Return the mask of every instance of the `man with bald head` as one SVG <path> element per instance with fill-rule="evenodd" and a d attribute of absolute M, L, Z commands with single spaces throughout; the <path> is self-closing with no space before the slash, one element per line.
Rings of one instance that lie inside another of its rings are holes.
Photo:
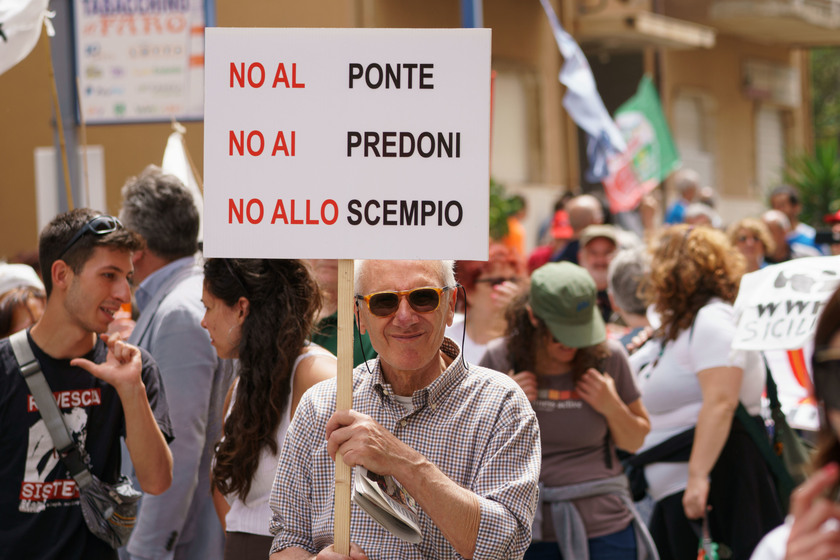
<path fill-rule="evenodd" d="M 444 337 L 444 328 L 452 323 L 457 295 L 452 261 L 359 261 L 356 265 L 356 318 L 362 333 L 367 333 L 379 357 L 357 367 L 353 373 L 353 410 L 335 412 L 336 382 L 330 379 L 314 387 L 303 396 L 287 434 L 271 496 L 273 545 L 271 560 L 307 558 L 331 559 L 350 558 L 521 558 L 530 541 L 532 520 L 535 513 L 540 462 L 540 439 L 534 412 L 523 392 L 510 377 L 463 361 L 456 343 Z M 423 537 L 419 545 L 403 542 L 380 526 L 357 505 L 352 505 L 350 557 L 337 554 L 333 548 L 334 458 L 338 451 L 350 467 L 362 466 L 372 472 L 394 478 L 416 500 Z"/>
<path fill-rule="evenodd" d="M 565 208 L 568 214 L 569 222 L 573 231 L 573 238 L 559 255 L 552 262 L 568 261 L 578 265 L 578 255 L 580 247 L 580 236 L 582 231 L 591 225 L 604 223 L 603 206 L 595 196 L 583 194 L 574 197 L 566 203 Z"/>

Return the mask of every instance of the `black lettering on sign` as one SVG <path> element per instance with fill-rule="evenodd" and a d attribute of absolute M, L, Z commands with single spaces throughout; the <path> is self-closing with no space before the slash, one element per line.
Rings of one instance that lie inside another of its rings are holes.
<path fill-rule="evenodd" d="M 433 76 L 434 63 L 370 63 L 366 65 L 359 63 L 350 63 L 348 67 L 349 89 L 354 89 L 356 82 L 362 82 L 368 89 L 378 89 L 383 87 L 387 89 L 434 89 Z"/>
<path fill-rule="evenodd" d="M 461 132 L 433 132 L 425 131 L 418 134 L 405 131 L 398 132 L 394 131 L 379 132 L 373 131 L 347 131 L 347 157 L 369 157 L 408 158 L 416 156 L 423 158 L 447 158 L 456 159 L 461 157 Z"/>
<path fill-rule="evenodd" d="M 350 225 L 357 226 L 363 224 L 371 226 L 422 226 L 431 225 L 457 227 L 463 221 L 464 213 L 462 205 L 458 201 L 406 200 L 397 200 L 393 199 L 379 200 L 373 199 L 363 202 L 357 199 L 348 201 L 347 208 L 348 213 L 347 221 Z"/>

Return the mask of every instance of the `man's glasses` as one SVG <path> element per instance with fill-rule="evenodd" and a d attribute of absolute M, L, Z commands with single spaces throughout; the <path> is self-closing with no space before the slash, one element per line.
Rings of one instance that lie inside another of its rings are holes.
<path fill-rule="evenodd" d="M 73 245 L 81 239 L 88 232 L 98 235 L 105 235 L 113 232 L 123 227 L 119 219 L 115 217 L 107 215 L 98 215 L 91 219 L 80 229 L 74 235 L 56 258 L 61 259 Z"/>
<path fill-rule="evenodd" d="M 398 311 L 401 297 L 405 296 L 412 309 L 419 313 L 430 313 L 439 308 L 442 292 L 453 288 L 447 286 L 442 288 L 430 287 L 424 287 L 403 291 L 385 291 L 369 294 L 364 296 L 356 295 L 354 299 L 364 301 L 372 314 L 381 318 L 389 317 Z"/>
<path fill-rule="evenodd" d="M 494 287 L 501 284 L 506 282 L 510 282 L 517 283 L 520 279 L 517 277 L 486 277 L 474 280 L 476 284 L 483 283 L 487 283 Z"/>
<path fill-rule="evenodd" d="M 815 387 L 820 399 L 830 408 L 840 410 L 840 349 L 836 348 L 822 348 L 815 351 L 812 363 L 813 369 Z"/>

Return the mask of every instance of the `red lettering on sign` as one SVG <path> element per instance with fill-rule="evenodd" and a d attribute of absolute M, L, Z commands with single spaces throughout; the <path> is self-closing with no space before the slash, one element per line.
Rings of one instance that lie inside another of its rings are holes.
<path fill-rule="evenodd" d="M 278 151 L 282 151 L 285 156 L 295 156 L 295 131 L 291 131 L 290 138 L 290 150 L 287 144 L 283 131 L 278 131 L 271 156 L 275 156 Z"/>
<path fill-rule="evenodd" d="M 272 88 L 276 88 L 279 83 L 281 83 L 287 88 L 305 88 L 305 84 L 297 81 L 296 70 L 296 63 L 292 63 L 292 73 L 291 86 L 288 78 L 284 63 L 279 62 L 272 86 Z"/>
<path fill-rule="evenodd" d="M 229 224 L 232 224 L 235 217 L 239 224 L 243 224 L 243 205 L 244 201 L 240 198 L 237 205 L 234 199 L 229 199 Z"/>
<path fill-rule="evenodd" d="M 146 35 L 170 33 L 182 33 L 187 27 L 187 17 L 182 14 L 168 14 L 164 15 L 146 14 L 141 16 L 129 15 L 123 15 L 103 16 L 98 21 L 102 23 L 99 32 L 103 37 L 114 36 L 125 36 Z M 85 28 L 87 34 L 97 33 L 96 28 L 101 24 L 97 23 Z"/>
<path fill-rule="evenodd" d="M 316 219 L 313 220 L 310 216 L 310 201 L 308 198 L 306 201 L 306 224 L 314 225 L 319 223 L 320 222 Z"/>
<path fill-rule="evenodd" d="M 258 88 L 262 86 L 265 80 L 265 70 L 263 65 L 258 62 L 251 63 L 248 67 L 246 72 L 245 63 L 239 63 L 238 68 L 235 62 L 230 62 L 230 88 L 235 87 L 235 83 L 240 87 L 244 88 L 246 77 L 248 85 L 253 88 Z"/>
<path fill-rule="evenodd" d="M 295 219 L 295 199 L 291 200 L 291 218 L 290 223 L 293 224 L 303 224 L 303 220 L 301 219 Z"/>
<path fill-rule="evenodd" d="M 275 208 L 273 216 L 271 222 L 273 225 L 279 218 L 284 222 L 282 223 L 288 224 L 288 220 L 286 214 L 285 208 L 282 199 L 278 199 Z"/>
<path fill-rule="evenodd" d="M 235 221 L 242 225 L 245 218 L 252 224 L 256 224 L 262 221 L 264 210 L 262 203 L 259 199 L 251 199 L 246 203 L 240 198 L 238 202 L 233 199 L 229 199 L 229 225 Z"/>
<path fill-rule="evenodd" d="M 317 225 L 321 223 L 328 225 L 334 224 L 338 218 L 338 205 L 334 200 L 328 199 L 322 202 L 320 206 L 320 221 L 316 203 L 309 199 L 305 199 L 303 203 L 305 214 L 304 216 L 299 216 L 296 210 L 299 210 L 301 205 L 294 199 L 284 202 L 284 199 L 277 199 L 271 221 L 271 225 L 279 221 L 285 224 L 300 225 Z M 286 210 L 286 202 L 289 206 L 289 211 Z"/>
<path fill-rule="evenodd" d="M 331 199 L 327 199 L 322 203 L 321 208 L 321 219 L 323 223 L 327 225 L 331 225 L 335 223 L 338 217 L 338 207 L 336 202 Z M 326 216 L 326 208 L 331 205 L 333 210 L 332 218 L 328 219 Z"/>
<path fill-rule="evenodd" d="M 264 137 L 260 131 L 253 131 L 249 132 L 246 140 L 245 132 L 241 130 L 239 131 L 230 131 L 229 136 L 229 155 L 233 157 L 235 151 L 238 155 L 243 156 L 246 149 L 251 156 L 257 156 L 261 155 L 264 149 Z"/>

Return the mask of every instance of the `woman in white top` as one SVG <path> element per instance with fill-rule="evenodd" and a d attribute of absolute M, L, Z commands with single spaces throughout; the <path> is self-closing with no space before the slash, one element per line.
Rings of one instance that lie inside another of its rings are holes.
<path fill-rule="evenodd" d="M 679 436 L 694 434 L 666 459 L 646 465 L 644 471 L 649 493 L 656 502 L 649 526 L 662 560 L 696 557 L 701 524 L 690 521 L 702 519 L 711 505 L 708 517 L 713 540 L 731 547 L 734 559 L 746 559 L 764 534 L 781 522 L 782 516 L 769 470 L 745 429 L 733 416 L 740 400 L 751 416 L 759 414 L 765 375 L 754 353 L 730 352 L 735 330 L 734 303 L 745 261 L 722 232 L 710 228 L 679 225 L 664 230 L 654 247 L 650 278 L 650 298 L 662 322 L 653 343 L 657 352 L 643 352 L 651 362 L 639 372 L 638 383 L 644 406 L 649 412 L 651 429 L 639 454 Z M 762 428 L 761 419 L 749 418 Z"/>
<path fill-rule="evenodd" d="M 207 311 L 201 325 L 209 331 L 212 343 L 221 358 L 238 358 L 238 376 L 229 394 L 222 437 L 216 448 L 212 476 L 216 508 L 226 532 L 225 559 L 267 558 L 272 540 L 268 527 L 271 516 L 268 500 L 277 465 L 277 459 L 289 422 L 302 395 L 309 387 L 336 374 L 336 358 L 306 340 L 320 304 L 318 288 L 304 263 L 297 260 L 248 259 L 209 259 L 204 266 L 204 290 L 202 298 Z"/>
<path fill-rule="evenodd" d="M 818 447 L 814 460 L 815 473 L 791 496 L 791 513 L 784 524 L 767 535 L 759 544 L 752 556 L 752 560 L 840 560 L 840 506 L 837 502 L 840 491 L 840 397 L 840 288 L 830 298 L 823 309 L 814 336 L 815 350 L 812 362 L 814 379 L 814 393 L 823 411 Z"/>

